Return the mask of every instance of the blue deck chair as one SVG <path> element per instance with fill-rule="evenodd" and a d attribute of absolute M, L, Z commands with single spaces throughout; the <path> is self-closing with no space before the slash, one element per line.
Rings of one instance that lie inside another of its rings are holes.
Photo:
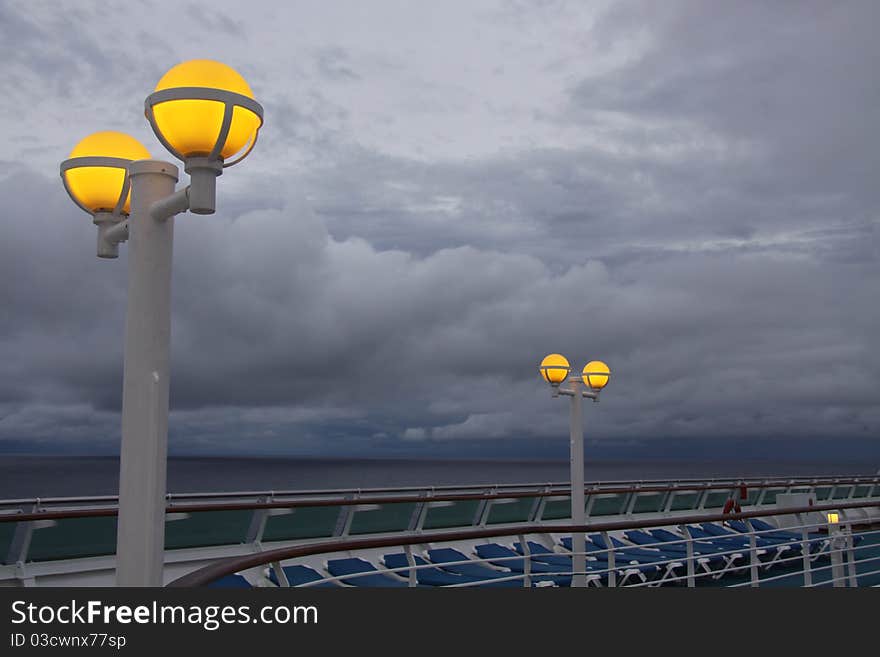
<path fill-rule="evenodd" d="M 223 577 L 207 585 L 208 588 L 253 588 L 251 584 L 242 576 L 237 574 L 231 574 Z"/>
<path fill-rule="evenodd" d="M 619 555 L 625 560 L 635 560 L 640 563 L 655 564 L 660 572 L 655 580 L 656 585 L 661 585 L 665 580 L 678 577 L 677 570 L 685 568 L 685 563 L 681 559 L 680 555 L 663 551 L 659 549 L 650 549 L 628 545 L 611 535 L 611 543 L 614 548 L 615 555 Z M 594 545 L 603 550 L 609 547 L 602 534 L 592 534 L 588 537 Z"/>
<path fill-rule="evenodd" d="M 801 532 L 793 530 L 781 530 L 760 519 L 754 518 L 750 520 L 755 530 L 759 532 L 759 536 L 766 538 L 799 543 L 802 539 Z M 807 537 L 813 560 L 830 549 L 830 540 L 826 533 L 815 532 L 808 532 Z M 737 531 L 748 533 L 748 528 L 745 522 L 738 520 L 732 520 L 727 523 Z M 863 537 L 853 535 L 854 542 L 860 541 Z"/>
<path fill-rule="evenodd" d="M 476 578 L 448 572 L 436 567 L 428 568 L 415 568 L 417 581 L 420 585 L 429 586 L 447 586 L 474 583 L 482 581 Z M 405 553 L 384 554 L 383 560 L 386 567 L 390 569 L 405 568 L 407 569 L 396 571 L 398 575 L 405 578 L 409 578 L 409 564 Z M 428 566 L 429 562 L 417 555 L 412 555 L 416 566 Z"/>
<path fill-rule="evenodd" d="M 635 558 L 627 559 L 625 563 L 623 559 L 615 560 L 615 568 L 621 579 L 617 585 L 623 586 L 631 577 L 636 577 L 644 583 L 648 581 L 648 575 L 655 576 L 660 569 L 655 563 L 646 563 Z M 593 558 L 605 568 L 608 568 L 608 553 L 587 539 L 585 543 L 588 558 Z M 567 550 L 572 551 L 572 537 L 561 537 L 560 544 Z"/>
<path fill-rule="evenodd" d="M 495 543 L 476 545 L 475 550 L 477 556 L 499 567 L 506 568 L 518 573 L 525 573 L 525 559 L 508 547 Z M 559 586 L 571 586 L 571 562 L 566 569 L 559 565 L 554 565 L 540 562 L 536 560 L 531 560 L 530 568 L 532 581 L 551 581 Z M 567 570 L 569 574 L 563 574 Z"/>
<path fill-rule="evenodd" d="M 683 560 L 687 559 L 687 549 L 685 543 L 666 544 L 666 542 L 642 530 L 630 530 L 624 532 L 625 537 L 631 542 L 644 547 L 657 549 Z M 695 570 L 703 572 L 707 575 L 717 578 L 723 574 L 728 558 L 724 555 L 719 554 L 714 548 L 709 550 L 700 550 L 698 545 L 694 545 L 694 552 Z"/>
<path fill-rule="evenodd" d="M 781 541 L 777 539 L 767 538 L 760 535 L 756 535 L 756 547 L 766 549 L 772 558 L 764 564 L 767 569 L 783 556 L 789 557 L 801 553 L 801 548 L 799 543 L 793 543 L 789 541 Z M 749 537 L 715 523 L 704 522 L 700 524 L 701 528 L 708 533 L 723 538 L 730 538 L 743 542 L 745 548 L 750 546 Z"/>
<path fill-rule="evenodd" d="M 300 586 L 313 582 L 319 582 L 325 578 L 319 572 L 308 566 L 297 564 L 282 567 L 289 584 L 291 587 Z M 307 588 L 320 587 L 339 587 L 342 585 L 335 582 L 323 582 L 310 586 Z M 275 584 L 280 586 L 273 567 L 269 568 L 268 579 Z"/>
<path fill-rule="evenodd" d="M 572 557 L 557 553 L 534 541 L 527 541 L 530 554 L 533 560 L 567 569 L 571 572 L 572 566 Z M 524 556 L 524 551 L 522 546 L 518 541 L 513 544 L 515 552 Z M 588 561 L 587 568 L 593 568 Z"/>
<path fill-rule="evenodd" d="M 522 580 L 508 579 L 502 581 L 492 581 L 510 577 L 513 573 L 504 573 L 487 567 L 481 564 L 473 562 L 464 554 L 454 548 L 436 548 L 428 551 L 429 560 L 446 571 L 484 581 L 483 586 L 516 587 L 523 588 Z M 467 562 L 465 563 L 456 563 L 452 562 Z"/>
<path fill-rule="evenodd" d="M 740 571 L 746 567 L 738 564 L 737 562 L 745 560 L 744 552 L 735 549 L 729 544 L 720 545 L 710 541 L 694 541 L 693 546 L 695 554 L 712 555 L 723 558 L 713 573 L 713 578 L 717 579 L 730 572 Z M 685 537 L 665 529 L 651 529 L 647 532 L 659 541 L 663 542 L 678 541 L 685 541 Z M 686 546 L 683 542 L 677 544 L 686 550 Z M 693 539 L 698 537 L 692 534 Z"/>
<path fill-rule="evenodd" d="M 658 559 L 656 554 L 653 554 L 648 557 L 632 555 L 621 555 L 621 551 L 615 549 L 616 557 L 619 556 L 622 558 L 616 558 L 616 562 L 620 562 L 622 565 L 631 564 L 642 567 L 641 572 L 650 573 L 656 573 L 659 569 L 656 563 Z M 588 557 L 601 562 L 608 562 L 608 551 L 604 545 L 599 545 L 587 537 L 585 544 Z M 571 551 L 573 543 L 571 537 L 564 537 L 560 539 L 560 544 L 567 550 Z"/>
<path fill-rule="evenodd" d="M 703 525 L 688 525 L 688 529 L 694 539 L 707 542 L 724 547 L 730 550 L 741 550 L 745 552 L 751 549 L 748 537 L 741 534 L 736 534 L 723 528 L 717 528 L 710 523 L 703 523 Z M 760 561 L 762 556 L 768 558 L 763 561 L 764 569 L 770 568 L 783 554 L 791 549 L 788 545 L 768 544 L 758 538 L 755 542 L 757 556 Z M 724 533 L 719 533 L 719 529 Z"/>
<path fill-rule="evenodd" d="M 761 531 L 767 531 L 769 535 L 785 538 L 789 537 L 795 539 L 800 540 L 801 536 L 799 531 L 791 530 L 785 530 L 779 529 L 764 521 L 756 518 L 752 518 L 751 522 L 755 529 Z M 827 534 L 820 532 L 808 532 L 808 538 L 827 538 Z M 854 535 L 853 538 L 861 541 L 863 537 Z"/>
<path fill-rule="evenodd" d="M 343 579 L 340 581 L 353 586 L 366 587 L 399 588 L 408 587 L 407 582 L 396 579 L 389 575 L 382 573 L 372 564 L 360 558 L 343 558 L 327 561 L 327 570 L 334 576 L 354 575 L 360 573 L 371 573 L 366 575 Z"/>
<path fill-rule="evenodd" d="M 527 541 L 530 555 L 532 559 L 570 572 L 573 568 L 572 556 L 555 552 L 541 544 L 534 541 Z M 592 558 L 588 556 L 586 566 L 588 582 L 598 586 L 602 583 L 607 583 L 609 577 L 608 562 Z M 640 572 L 633 568 L 629 573 L 617 569 L 618 575 L 625 577 L 639 576 Z M 514 542 L 513 546 L 518 555 L 525 555 L 521 542 Z M 590 577 L 595 575 L 598 579 L 594 580 Z"/>

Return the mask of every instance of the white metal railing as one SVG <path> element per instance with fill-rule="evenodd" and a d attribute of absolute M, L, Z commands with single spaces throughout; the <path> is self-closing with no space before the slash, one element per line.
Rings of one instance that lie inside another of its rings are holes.
<path fill-rule="evenodd" d="M 428 486 L 370 487 L 324 489 L 300 489 L 167 493 L 166 501 L 189 502 L 211 499 L 245 499 L 267 497 L 273 499 L 323 496 L 327 497 L 406 493 L 469 492 L 513 490 L 529 491 L 567 489 L 570 482 L 550 482 L 446 485 Z M 776 475 L 749 477 L 725 477 L 671 478 L 628 480 L 622 479 L 598 480 L 586 483 L 587 487 L 599 491 L 606 487 L 668 485 L 682 493 L 687 492 L 686 486 L 729 484 L 731 488 L 743 485 L 753 487 L 759 485 L 776 484 L 786 489 L 805 486 L 813 487 L 842 486 L 880 486 L 880 473 L 875 474 L 853 475 L 794 476 Z M 118 498 L 114 495 L 84 496 L 31 497 L 0 500 L 0 507 L 18 507 L 25 505 L 116 503 Z"/>
<path fill-rule="evenodd" d="M 524 587 L 559 584 L 575 575 L 585 575 L 589 585 L 648 587 L 681 583 L 693 588 L 702 579 L 719 579 L 748 572 L 747 580 L 717 584 L 732 587 L 753 586 L 801 578 L 805 587 L 830 586 L 858 586 L 858 579 L 880 574 L 880 541 L 865 540 L 880 537 L 880 529 L 854 533 L 845 525 L 828 536 L 807 536 L 807 532 L 823 529 L 822 525 L 812 523 L 777 529 L 737 532 L 728 539 L 747 539 L 750 544 L 719 549 L 727 537 L 712 538 L 683 536 L 679 540 L 659 541 L 650 545 L 627 544 L 612 546 L 608 532 L 601 532 L 608 547 L 585 551 L 588 567 L 583 573 L 540 560 L 540 555 L 530 554 L 526 534 L 518 537 L 522 552 L 517 555 L 481 557 L 476 554 L 459 561 L 431 561 L 427 555 L 415 555 L 410 545 L 405 546 L 408 565 L 397 567 L 378 567 L 374 570 L 331 576 L 300 585 L 308 587 L 329 583 L 346 585 L 362 577 L 389 576 L 412 587 L 418 586 L 418 572 L 432 570 L 444 572 L 455 566 L 479 565 L 490 570 L 494 577 L 446 585 L 453 588 L 483 586 L 490 583 L 521 581 Z M 684 547 L 687 552 L 682 558 L 662 552 L 664 547 Z M 726 558 L 726 563 L 719 567 L 697 570 L 696 564 L 700 562 L 707 566 L 713 561 Z M 277 561 L 271 568 L 279 582 L 285 582 L 282 565 Z M 576 553 L 557 547 L 551 556 L 572 558 Z M 779 532 L 794 534 L 802 532 L 802 538 L 781 539 Z M 773 538 L 775 544 L 758 547 L 760 538 Z M 632 549 L 638 550 L 643 559 L 630 559 Z M 817 575 L 830 571 L 830 578 L 817 581 Z M 656 549 L 657 559 L 648 559 L 646 553 Z M 812 564 L 819 558 L 828 558 L 829 564 Z M 855 546 L 853 537 L 860 537 L 864 544 Z M 415 563 L 414 556 L 420 556 L 426 563 Z M 800 562 L 800 570 L 787 568 Z M 863 569 L 866 563 L 872 563 L 871 569 Z M 508 562 L 514 567 L 503 568 Z M 653 577 L 647 577 L 653 567 Z"/>

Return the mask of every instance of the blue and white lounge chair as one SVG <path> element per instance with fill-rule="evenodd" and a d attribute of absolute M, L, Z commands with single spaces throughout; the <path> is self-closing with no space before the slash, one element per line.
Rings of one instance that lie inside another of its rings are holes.
<path fill-rule="evenodd" d="M 781 530 L 759 519 L 754 518 L 750 520 L 758 536 L 770 540 L 775 540 L 800 545 L 803 539 L 801 532 L 790 530 Z M 808 544 L 812 561 L 830 549 L 830 539 L 826 534 L 815 532 L 807 532 Z M 736 531 L 747 534 L 749 530 L 747 524 L 740 520 L 731 520 L 726 523 Z"/>
<path fill-rule="evenodd" d="M 571 571 L 573 567 L 572 556 L 555 552 L 534 541 L 527 541 L 528 548 L 532 559 Z M 586 566 L 588 582 L 598 586 L 602 583 L 606 584 L 609 577 L 609 565 L 607 560 L 599 560 L 588 556 Z M 619 582 L 622 586 L 629 578 L 636 577 L 643 581 L 647 581 L 642 571 L 625 564 L 617 563 L 615 571 L 620 578 Z M 523 547 L 519 542 L 514 542 L 513 547 L 520 556 L 524 554 Z M 595 576 L 599 579 L 590 579 L 590 576 Z"/>
<path fill-rule="evenodd" d="M 354 577 L 345 578 L 340 581 L 352 586 L 365 587 L 398 588 L 407 587 L 408 583 L 385 573 L 380 572 L 374 565 L 362 559 L 356 558 L 349 558 L 335 559 L 327 562 L 327 571 L 332 575 L 337 577 L 347 575 L 359 575 Z M 360 573 L 369 573 L 365 575 L 360 575 Z"/>
<path fill-rule="evenodd" d="M 281 567 L 291 587 L 309 584 L 309 588 L 316 587 L 338 587 L 342 585 L 335 582 L 322 582 L 326 578 L 311 567 L 299 564 Z M 280 586 L 274 568 L 270 568 L 268 572 L 268 579 L 275 584 Z M 312 582 L 321 582 L 316 584 L 310 584 Z"/>
<path fill-rule="evenodd" d="M 223 577 L 207 585 L 208 588 L 253 588 L 251 584 L 242 576 L 238 574 L 231 574 Z"/>
<path fill-rule="evenodd" d="M 776 538 L 770 538 L 756 533 L 756 546 L 766 549 L 773 557 L 773 563 L 782 555 L 790 556 L 801 553 L 801 546 L 799 542 L 794 542 Z M 744 540 L 748 546 L 749 537 L 740 532 L 727 528 L 715 523 L 701 523 L 701 527 L 707 532 L 720 537 L 732 537 L 740 540 Z"/>
<path fill-rule="evenodd" d="M 568 555 L 557 553 L 534 541 L 527 541 L 527 543 L 532 560 L 551 565 L 571 572 L 573 566 L 572 557 Z M 608 574 L 606 570 L 594 560 L 588 560 L 586 566 L 587 571 L 594 571 L 593 574 L 599 574 L 603 580 L 607 578 Z M 513 546 L 518 555 L 524 555 L 525 553 L 522 546 L 519 542 L 515 542 Z"/>
<path fill-rule="evenodd" d="M 655 576 L 660 570 L 656 563 L 646 563 L 636 558 L 629 558 L 625 560 L 615 560 L 615 569 L 621 578 L 617 585 L 622 586 L 632 577 L 636 577 L 644 583 L 648 581 L 648 576 Z M 605 568 L 609 568 L 609 560 L 608 553 L 587 539 L 586 544 L 587 557 L 597 560 Z M 560 544 L 567 550 L 572 551 L 572 537 L 561 537 Z"/>
<path fill-rule="evenodd" d="M 693 541 L 694 554 L 711 555 L 722 558 L 717 567 L 713 572 L 713 577 L 717 579 L 730 572 L 735 572 L 744 568 L 737 563 L 746 559 L 741 549 L 736 549 L 728 543 L 721 545 L 709 541 Z M 665 529 L 651 529 L 647 532 L 659 541 L 664 542 L 677 541 L 686 551 L 685 537 Z M 665 545 L 663 549 L 669 549 Z M 692 535 L 692 539 L 697 537 Z"/>
<path fill-rule="evenodd" d="M 518 587 L 523 587 L 522 580 L 510 579 L 514 573 L 506 573 L 495 570 L 479 563 L 474 562 L 458 550 L 451 548 L 436 548 L 427 551 L 430 561 L 439 566 L 446 571 L 468 577 L 475 578 L 484 582 L 483 586 Z"/>
<path fill-rule="evenodd" d="M 415 571 L 418 584 L 425 586 L 447 586 L 477 584 L 483 580 L 476 578 L 452 573 L 430 565 L 425 559 L 417 555 L 412 555 L 416 566 L 430 566 L 428 567 L 417 567 Z M 383 560 L 386 567 L 390 569 L 406 568 L 403 570 L 394 571 L 400 576 L 408 579 L 410 574 L 408 561 L 405 553 L 384 554 Z"/>
<path fill-rule="evenodd" d="M 525 573 L 525 559 L 510 548 L 496 543 L 476 545 L 475 550 L 478 557 L 490 561 L 493 565 L 519 573 Z M 571 586 L 571 562 L 567 568 L 556 565 L 544 563 L 531 559 L 530 564 L 531 581 L 551 581 L 558 586 Z M 597 575 L 591 579 L 599 579 Z"/>
<path fill-rule="evenodd" d="M 685 542 L 677 542 L 670 544 L 642 530 L 632 530 L 624 532 L 625 537 L 634 544 L 645 547 L 658 549 L 684 560 L 686 566 L 687 550 Z M 720 554 L 714 548 L 701 550 L 695 545 L 693 551 L 695 566 L 695 571 L 700 571 L 716 579 L 724 574 L 729 560 L 727 556 Z M 676 541 L 683 541 L 680 536 Z"/>
<path fill-rule="evenodd" d="M 614 548 L 615 556 L 631 562 L 634 560 L 640 563 L 657 565 L 659 573 L 653 582 L 658 586 L 668 579 L 679 577 L 678 569 L 685 569 L 685 564 L 679 555 L 663 551 L 659 549 L 628 546 L 618 539 L 611 536 L 611 543 Z M 602 534 L 590 534 L 589 539 L 597 548 L 605 550 L 609 548 Z"/>
<path fill-rule="evenodd" d="M 732 531 L 713 523 L 701 523 L 699 527 L 691 525 L 687 528 L 695 539 L 705 539 L 719 545 L 728 545 L 731 549 L 746 550 L 751 550 L 749 537 Z M 763 561 L 764 568 L 769 570 L 783 555 L 790 556 L 796 551 L 790 544 L 784 544 L 756 537 L 755 541 L 757 558 L 766 557 Z"/>

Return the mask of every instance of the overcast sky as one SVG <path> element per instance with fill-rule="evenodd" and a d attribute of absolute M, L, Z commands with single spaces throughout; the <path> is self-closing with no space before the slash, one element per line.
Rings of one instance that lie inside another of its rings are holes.
<path fill-rule="evenodd" d="M 0 4 L 0 374 L 0 450 L 114 450 L 118 447 L 127 269 L 126 246 L 116 262 L 95 259 L 94 226 L 65 196 L 57 166 L 81 137 L 104 128 L 129 132 L 161 159 L 167 156 L 143 119 L 143 100 L 166 70 L 186 58 L 217 58 L 242 72 L 265 109 L 265 126 L 253 154 L 218 180 L 217 214 L 177 218 L 173 288 L 171 448 L 176 451 L 316 454 L 465 453 L 566 447 L 567 401 L 551 399 L 535 368 L 546 353 L 560 351 L 577 367 L 597 357 L 612 366 L 613 383 L 585 414 L 588 438 L 634 447 L 673 438 L 777 440 L 866 441 L 880 461 L 880 270 L 879 3 L 875 2 L 394 2 L 48 2 L 6 0 Z"/>

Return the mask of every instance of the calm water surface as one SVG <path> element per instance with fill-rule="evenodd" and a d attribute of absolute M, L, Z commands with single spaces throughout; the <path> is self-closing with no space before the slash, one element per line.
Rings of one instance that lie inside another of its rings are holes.
<path fill-rule="evenodd" d="M 364 487 L 564 482 L 569 478 L 568 461 L 470 461 L 286 458 L 233 458 L 179 457 L 169 459 L 168 490 L 173 493 L 198 492 L 353 488 Z M 118 459 L 114 457 L 75 457 L 0 455 L 0 498 L 39 497 L 116 494 L 118 490 Z M 586 480 L 595 481 L 677 478 L 796 475 L 873 474 L 873 470 L 860 463 L 831 463 L 748 461 L 737 462 L 659 461 L 597 461 L 586 465 Z"/>

